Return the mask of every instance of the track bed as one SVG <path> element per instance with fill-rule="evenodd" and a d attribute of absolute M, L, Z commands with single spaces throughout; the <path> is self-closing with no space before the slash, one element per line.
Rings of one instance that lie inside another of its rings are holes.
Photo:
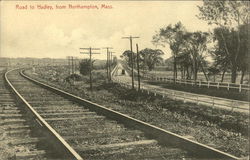
<path fill-rule="evenodd" d="M 116 159 L 174 159 L 191 158 L 187 151 L 174 147 L 160 146 L 156 140 L 145 137 L 144 133 L 138 130 L 125 128 L 125 126 L 116 122 L 117 121 L 110 120 L 89 110 L 83 106 L 73 102 L 63 97 L 45 89 L 31 82 L 19 75 L 18 71 L 13 71 L 9 73 L 8 78 L 17 90 L 27 101 L 60 135 L 83 157 L 87 159 Z"/>
<path fill-rule="evenodd" d="M 24 160 L 33 159 L 37 159 L 41 160 L 52 159 L 57 158 L 55 153 L 51 152 L 51 149 L 46 144 L 45 138 L 38 132 L 37 127 L 32 119 L 30 120 L 25 112 L 23 104 L 18 103 L 15 96 L 14 97 L 13 91 L 12 93 L 4 80 L 4 74 L 5 73 L 1 72 L 0 87 L 0 129 L 1 127 L 0 143 L 1 147 L 0 152 L 1 152 L 0 156 L 4 159 L 26 159 Z"/>

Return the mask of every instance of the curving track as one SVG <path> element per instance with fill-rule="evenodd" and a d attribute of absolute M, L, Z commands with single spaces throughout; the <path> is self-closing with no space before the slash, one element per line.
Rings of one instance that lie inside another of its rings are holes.
<path fill-rule="evenodd" d="M 24 108 L 25 108 L 24 104 L 17 102 L 17 98 L 10 89 L 7 85 L 4 79 L 4 73 L 2 70 L 0 73 L 1 78 L 0 81 L 0 129 L 1 127 L 0 144 L 6 144 L 6 148 L 1 148 L 1 154 L 3 159 L 11 158 L 16 159 L 26 159 L 24 160 L 33 159 L 45 160 L 48 159 L 54 159 L 60 157 L 56 153 L 52 152 L 50 146 L 46 146 L 46 139 L 43 134 L 39 133 L 39 126 L 37 126 L 35 121 L 28 115 Z"/>
<path fill-rule="evenodd" d="M 75 157 L 75 159 L 96 159 L 100 160 L 103 159 L 113 160 L 124 159 L 151 159 L 186 159 L 215 158 L 238 159 L 237 157 L 224 153 L 210 147 L 189 140 L 180 136 L 132 118 L 75 96 L 68 93 L 38 82 L 29 80 L 20 75 L 18 70 L 14 70 L 7 74 L 9 80 L 15 88 L 38 114 L 42 117 L 42 119 L 52 127 L 58 135 L 63 138 L 70 147 L 72 147 L 72 152 L 76 152 L 82 157 Z"/>

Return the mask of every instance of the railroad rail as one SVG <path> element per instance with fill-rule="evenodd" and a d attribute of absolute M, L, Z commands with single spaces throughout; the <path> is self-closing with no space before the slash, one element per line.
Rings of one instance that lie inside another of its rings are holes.
<path fill-rule="evenodd" d="M 213 159 L 239 159 L 239 158 L 216 149 L 199 143 L 173 133 L 133 118 L 89 101 L 33 79 L 22 73 L 19 76 L 18 70 L 14 70 L 9 73 L 8 79 L 19 93 L 24 97 L 26 101 L 50 126 L 54 128 L 57 133 L 82 157 L 89 159 L 173 159 L 198 159 L 202 158 Z"/>
<path fill-rule="evenodd" d="M 18 97 L 13 93 L 9 87 L 7 82 L 5 80 L 5 70 L 1 70 L 0 73 L 1 78 L 0 79 L 0 119 L 1 119 L 0 123 L 1 131 L 0 139 L 1 149 L 2 155 L 1 159 L 26 159 L 24 160 L 33 159 L 44 159 L 44 160 L 48 159 L 52 160 L 60 157 L 57 153 L 52 151 L 53 148 L 49 145 L 46 145 L 46 140 L 48 140 L 44 134 L 41 134 L 42 129 L 39 122 L 33 118 L 34 116 L 27 110 L 27 106 L 20 101 L 20 97 Z M 5 143 L 8 147 L 3 147 Z"/>
<path fill-rule="evenodd" d="M 12 81 L 10 81 L 10 74 L 8 78 L 7 76 L 12 70 L 9 71 L 4 74 L 5 78 L 5 79 L 9 86 L 17 96 L 18 98 L 24 105 L 25 112 L 29 113 L 29 117 L 31 117 L 39 126 L 40 131 L 45 138 L 48 144 L 45 143 L 44 146 L 48 145 L 51 146 L 50 150 L 53 149 L 54 151 L 55 152 L 50 155 L 54 156 L 55 154 L 58 155 L 57 159 L 77 159 L 81 160 L 82 159 L 67 143 L 42 117 L 26 100 L 17 90 L 13 85 L 13 83 L 17 84 L 18 83 L 23 82 L 18 79 L 12 79 Z M 26 155 L 33 154 L 32 151 L 31 153 L 23 154 Z M 28 158 L 26 157 L 28 156 L 24 156 L 24 159 Z M 51 159 L 53 158 L 48 158 Z"/>
<path fill-rule="evenodd" d="M 141 81 L 140 87 L 141 85 L 141 90 L 142 92 L 146 92 L 149 94 L 153 94 L 156 96 L 158 95 L 163 97 L 167 97 L 176 100 L 180 100 L 184 102 L 189 102 L 206 105 L 208 106 L 217 107 L 225 109 L 234 111 L 239 112 L 249 113 L 249 102 L 236 100 L 229 99 L 216 97 L 198 94 L 170 89 L 163 88 L 153 85 L 146 84 L 142 82 Z M 126 76 L 114 76 L 112 78 L 113 82 L 115 82 L 127 88 L 131 88 L 130 78 Z M 115 73 L 118 69 L 122 67 L 120 64 L 120 66 L 116 66 L 112 72 L 111 71 L 112 75 L 115 75 Z M 135 82 L 135 87 L 137 87 L 137 85 Z"/>

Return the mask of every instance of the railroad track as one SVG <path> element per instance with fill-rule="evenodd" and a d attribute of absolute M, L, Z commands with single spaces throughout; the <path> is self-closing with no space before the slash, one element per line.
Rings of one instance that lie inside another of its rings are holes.
<path fill-rule="evenodd" d="M 2 70 L 0 73 L 1 78 L 0 81 L 0 126 L 1 130 L 0 139 L 1 149 L 0 149 L 2 153 L 0 159 L 5 159 L 9 158 L 14 159 L 40 159 L 38 160 L 47 159 L 53 159 L 58 158 L 56 153 L 52 152 L 50 146 L 46 146 L 46 139 L 43 134 L 39 133 L 39 127 L 36 123 L 24 109 L 24 104 L 18 103 L 17 98 L 13 94 L 10 89 L 7 85 L 4 79 L 4 73 Z M 6 147 L 2 148 L 5 143 Z"/>
<path fill-rule="evenodd" d="M 23 74 L 19 74 L 19 70 L 15 70 L 8 72 L 6 77 L 16 90 L 37 114 L 56 132 L 62 141 L 65 141 L 71 154 L 76 157 L 74 159 L 100 159 L 116 160 L 120 159 L 125 160 L 152 159 L 199 159 L 203 158 L 212 159 L 238 159 L 238 158 L 210 147 L 204 145 L 151 125 L 115 111 L 111 110 L 99 105 L 70 94 L 32 79 Z"/>

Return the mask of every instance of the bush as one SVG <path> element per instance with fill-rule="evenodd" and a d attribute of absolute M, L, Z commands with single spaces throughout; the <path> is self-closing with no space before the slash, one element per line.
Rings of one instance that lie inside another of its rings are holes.
<path fill-rule="evenodd" d="M 91 64 L 90 59 L 84 59 L 80 62 L 79 67 L 80 65 L 79 69 L 80 67 L 80 73 L 83 75 L 88 75 L 90 72 L 90 62 Z M 94 61 L 92 61 L 92 67 L 93 65 Z"/>
<path fill-rule="evenodd" d="M 65 81 L 70 82 L 71 80 L 78 81 L 82 81 L 83 79 L 83 77 L 81 75 L 77 74 L 72 74 L 65 78 Z"/>

